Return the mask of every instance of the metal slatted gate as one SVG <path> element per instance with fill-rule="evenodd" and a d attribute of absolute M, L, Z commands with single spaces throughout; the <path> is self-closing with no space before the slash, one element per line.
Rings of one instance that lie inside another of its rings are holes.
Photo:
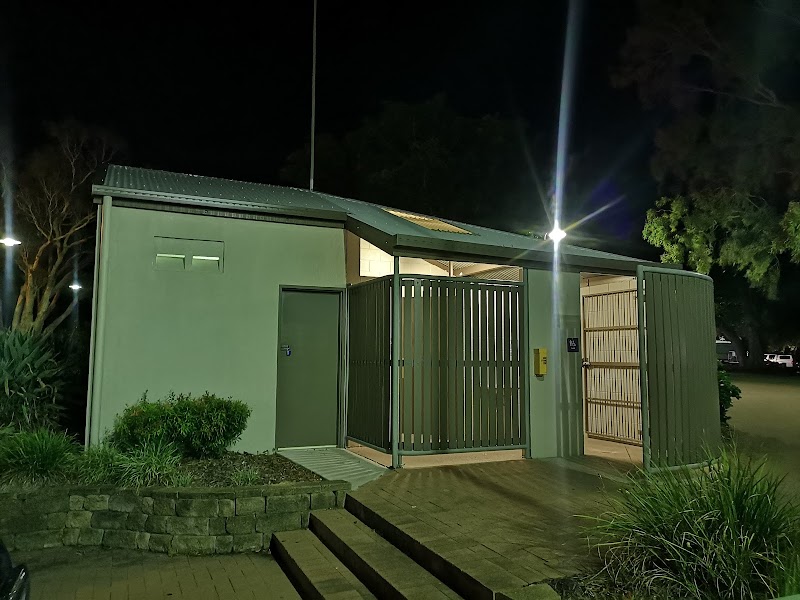
<path fill-rule="evenodd" d="M 584 295 L 582 307 L 584 362 L 585 431 L 589 437 L 633 445 L 643 445 L 637 300 L 637 291 L 631 290 Z"/>
<path fill-rule="evenodd" d="M 521 305 L 522 285 L 435 277 L 403 277 L 401 281 L 401 330 L 397 339 L 401 345 L 399 453 L 413 454 L 496 449 L 524 448 L 526 443 L 524 392 L 522 385 Z"/>
<path fill-rule="evenodd" d="M 660 468 L 701 462 L 720 445 L 720 428 L 715 341 L 715 324 L 712 280 L 708 277 L 694 273 L 651 267 L 638 267 L 639 317 L 643 325 L 640 332 L 642 383 L 642 397 L 644 401 L 645 435 L 643 454 L 645 468 Z"/>
<path fill-rule="evenodd" d="M 354 441 L 390 453 L 391 349 L 391 278 L 382 278 L 348 288 L 348 324 L 349 336 L 347 402 L 347 437 Z"/>

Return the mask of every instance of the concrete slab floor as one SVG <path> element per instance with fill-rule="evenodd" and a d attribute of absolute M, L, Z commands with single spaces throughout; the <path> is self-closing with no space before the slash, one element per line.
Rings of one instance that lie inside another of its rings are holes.
<path fill-rule="evenodd" d="M 517 460 L 523 460 L 523 450 L 500 450 L 494 451 L 466 452 L 416 456 L 403 456 L 403 468 L 421 468 L 442 466 L 476 464 Z M 590 438 L 586 435 L 584 443 L 586 456 L 596 457 L 615 462 L 626 463 L 623 469 L 627 470 L 627 465 L 642 466 L 642 451 L 641 447 Z M 348 446 L 349 451 L 385 467 L 391 467 L 391 455 L 349 441 Z"/>
<path fill-rule="evenodd" d="M 452 465 L 462 465 L 520 460 L 524 460 L 522 450 L 499 450 L 497 451 L 467 452 L 414 456 L 403 456 L 403 468 L 421 468 Z M 391 455 L 380 452 L 368 447 L 349 442 L 348 450 L 385 467 L 391 467 Z"/>
<path fill-rule="evenodd" d="M 634 465 L 641 466 L 643 458 L 643 451 L 641 446 L 637 446 L 596 439 L 585 436 L 584 447 L 584 454 L 587 456 L 594 456 L 614 461 L 629 463 Z"/>

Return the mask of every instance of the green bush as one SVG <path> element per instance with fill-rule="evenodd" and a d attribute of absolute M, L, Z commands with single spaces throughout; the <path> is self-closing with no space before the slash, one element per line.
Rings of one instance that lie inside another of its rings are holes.
<path fill-rule="evenodd" d="M 728 411 L 731 407 L 734 399 L 741 399 L 741 389 L 732 382 L 730 374 L 719 365 L 718 370 L 719 397 L 720 415 L 720 421 L 723 426 L 727 425 L 727 421 L 729 420 Z"/>
<path fill-rule="evenodd" d="M 716 461 L 710 461 L 705 469 L 681 468 L 677 470 L 643 473 L 633 476 L 618 496 L 609 497 L 607 511 L 598 518 L 592 529 L 604 558 L 605 568 L 615 584 L 634 591 L 672 586 L 675 597 L 708 598 L 770 598 L 782 593 L 797 593 L 798 547 L 800 540 L 800 514 L 796 505 L 782 495 L 780 488 L 781 479 L 766 472 L 763 462 L 752 462 L 729 450 Z"/>
<path fill-rule="evenodd" d="M 10 425 L 19 430 L 33 431 L 43 427 L 53 427 L 57 424 L 61 409 L 59 404 L 61 397 L 60 391 L 63 381 L 63 367 L 57 359 L 49 343 L 40 336 L 13 332 L 3 329 L 0 333 L 0 425 Z"/>
<path fill-rule="evenodd" d="M 0 483 L 16 486 L 28 486 L 66 482 L 72 477 L 79 448 L 73 438 L 63 433 L 41 429 L 34 431 L 24 431 L 0 437 Z"/>
<path fill-rule="evenodd" d="M 120 478 L 120 466 L 122 455 L 117 449 L 109 445 L 104 444 L 87 448 L 79 457 L 77 463 L 77 475 L 80 482 L 87 485 L 106 484 L 117 484 Z"/>
<path fill-rule="evenodd" d="M 175 445 L 184 455 L 194 457 L 219 456 L 232 444 L 239 439 L 246 427 L 251 408 L 241 401 L 221 398 L 207 392 L 197 397 L 187 394 L 176 395 L 172 393 L 162 401 L 150 401 L 145 394 L 136 404 L 129 406 L 117 418 L 110 436 L 111 443 L 124 452 L 136 448 L 144 441 L 161 441 Z"/>
<path fill-rule="evenodd" d="M 180 455 L 177 448 L 173 445 L 160 440 L 152 440 L 145 442 L 138 447 L 120 455 L 118 466 L 118 484 L 124 487 L 173 486 L 180 476 L 178 468 L 180 463 Z"/>

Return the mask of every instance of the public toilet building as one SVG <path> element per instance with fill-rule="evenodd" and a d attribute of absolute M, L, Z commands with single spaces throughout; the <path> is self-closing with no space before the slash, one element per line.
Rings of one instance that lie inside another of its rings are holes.
<path fill-rule="evenodd" d="M 89 444 L 100 443 L 121 411 L 147 391 L 151 399 L 174 392 L 210 392 L 243 400 L 252 407 L 252 416 L 237 449 L 258 452 L 300 447 L 364 445 L 388 454 L 397 468 L 405 455 L 519 449 L 528 457 L 581 456 L 586 437 L 642 446 L 645 467 L 697 463 L 719 438 L 712 280 L 706 277 L 627 257 L 408 212 L 311 191 L 112 165 L 92 192 L 99 207 L 87 437 Z"/>

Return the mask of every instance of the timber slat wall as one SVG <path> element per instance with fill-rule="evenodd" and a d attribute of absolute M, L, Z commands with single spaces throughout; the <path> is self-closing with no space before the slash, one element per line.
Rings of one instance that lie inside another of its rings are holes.
<path fill-rule="evenodd" d="M 646 355 L 646 387 L 649 412 L 650 462 L 655 468 L 702 462 L 720 443 L 720 429 L 715 341 L 715 325 L 712 281 L 685 273 L 666 273 L 644 269 L 644 293 Z"/>
<path fill-rule="evenodd" d="M 583 315 L 584 357 L 587 363 L 584 370 L 585 418 L 586 433 L 589 437 L 642 446 L 642 422 L 639 359 L 637 292 L 627 290 L 584 295 L 582 311 Z"/>
<path fill-rule="evenodd" d="M 348 288 L 349 342 L 347 432 L 349 438 L 390 452 L 391 350 L 391 278 L 383 278 Z"/>
<path fill-rule="evenodd" d="M 403 453 L 518 447 L 525 446 L 525 421 L 521 416 L 524 406 L 521 384 L 522 368 L 521 346 L 520 285 L 462 281 L 432 277 L 403 277 L 401 281 L 401 329 L 400 448 Z"/>

